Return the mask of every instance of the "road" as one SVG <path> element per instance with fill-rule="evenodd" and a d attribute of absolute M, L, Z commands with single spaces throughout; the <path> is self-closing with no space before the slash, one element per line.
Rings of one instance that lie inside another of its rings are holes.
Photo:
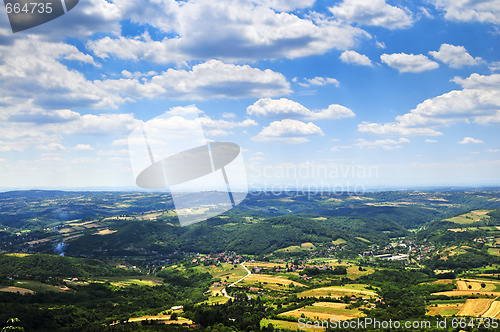
<path fill-rule="evenodd" d="M 247 272 L 247 275 L 246 275 L 238 280 L 232 283 L 226 287 L 221 290 L 221 293 L 226 297 L 232 299 L 234 299 L 234 297 L 229 296 L 226 291 L 226 288 L 231 287 L 235 285 L 240 282 L 246 278 L 251 275 L 250 269 L 249 271 L 245 265 L 243 265 L 247 262 L 244 262 L 240 264 Z"/>

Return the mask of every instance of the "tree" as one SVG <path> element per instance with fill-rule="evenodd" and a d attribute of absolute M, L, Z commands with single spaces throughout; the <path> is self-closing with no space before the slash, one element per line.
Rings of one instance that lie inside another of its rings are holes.
<path fill-rule="evenodd" d="M 20 320 L 17 318 L 11 318 L 7 320 L 7 326 L 6 326 L 3 328 L 2 328 L 1 332 L 14 331 L 25 331 L 24 328 L 25 327 L 20 326 L 21 324 Z"/>
<path fill-rule="evenodd" d="M 175 312 L 171 314 L 170 319 L 170 320 L 175 321 L 178 319 L 178 314 Z"/>

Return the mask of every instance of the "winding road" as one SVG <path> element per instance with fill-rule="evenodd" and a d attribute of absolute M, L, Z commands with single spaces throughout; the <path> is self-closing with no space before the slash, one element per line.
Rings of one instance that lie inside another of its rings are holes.
<path fill-rule="evenodd" d="M 221 293 L 226 297 L 232 299 L 234 299 L 234 297 L 229 296 L 226 291 L 226 288 L 231 287 L 235 285 L 240 282 L 252 274 L 244 264 L 247 262 L 244 262 L 240 264 L 247 272 L 247 275 L 232 283 L 221 290 Z"/>

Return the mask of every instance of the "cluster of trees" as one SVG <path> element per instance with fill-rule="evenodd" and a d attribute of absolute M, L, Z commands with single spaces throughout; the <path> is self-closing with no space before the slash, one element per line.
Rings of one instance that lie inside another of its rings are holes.
<path fill-rule="evenodd" d="M 131 275 L 135 272 L 127 270 L 113 267 L 99 260 L 68 257 L 42 254 L 28 255 L 23 257 L 5 254 L 0 254 L 0 279 L 5 279 L 18 274 L 21 278 L 26 278 L 27 274 L 33 277 L 38 276 L 41 278 L 54 277 L 83 277 L 102 276 L 125 275 Z"/>

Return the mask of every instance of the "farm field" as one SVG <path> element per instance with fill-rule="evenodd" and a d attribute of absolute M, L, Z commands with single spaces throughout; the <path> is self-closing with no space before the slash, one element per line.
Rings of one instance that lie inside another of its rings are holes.
<path fill-rule="evenodd" d="M 500 292 L 496 291 L 489 292 L 483 291 L 462 290 L 454 290 L 452 291 L 448 291 L 432 293 L 431 295 L 443 295 L 451 297 L 456 296 L 479 296 L 492 297 L 496 297 L 500 296 Z"/>
<path fill-rule="evenodd" d="M 475 210 L 468 213 L 467 213 L 454 217 L 448 219 L 444 219 L 443 221 L 447 221 L 462 225 L 476 223 L 474 222 L 484 221 L 490 218 L 486 214 L 492 210 Z"/>
<path fill-rule="evenodd" d="M 480 317 L 489 310 L 491 306 L 494 301 L 494 299 L 467 299 L 466 303 L 464 304 L 462 308 L 458 313 L 458 315 L 465 316 L 469 316 Z"/>
<path fill-rule="evenodd" d="M 460 279 L 458 280 L 457 281 L 457 287 L 459 291 L 466 290 L 478 291 L 485 292 L 492 292 L 490 291 L 496 292 L 500 291 L 500 282 L 496 281 L 484 280 L 470 279 L 466 279 L 462 280 Z M 483 288 L 482 286 L 484 283 L 485 287 Z"/>
<path fill-rule="evenodd" d="M 34 292 L 58 292 L 73 291 L 72 289 L 65 286 L 54 286 L 44 283 L 38 281 L 30 280 L 22 280 L 14 282 L 16 287 L 27 289 L 30 290 Z"/>
<path fill-rule="evenodd" d="M 490 306 L 488 310 L 484 313 L 483 313 L 482 317 L 499 318 L 500 318 L 500 301 L 494 301 Z"/>
<path fill-rule="evenodd" d="M 429 306 L 426 308 L 428 312 L 427 313 L 428 315 L 433 316 L 439 315 L 442 316 L 450 316 L 458 314 L 458 312 L 462 310 L 464 303 L 446 303 L 442 304 L 438 304 L 435 306 Z"/>
<path fill-rule="evenodd" d="M 262 283 L 273 284 L 279 286 L 283 286 L 288 287 L 291 283 L 296 287 L 309 287 L 303 284 L 286 278 L 287 277 L 269 275 L 259 274 L 252 274 L 247 278 L 242 281 L 241 284 L 246 285 L 253 285 L 258 283 Z"/>
<path fill-rule="evenodd" d="M 163 283 L 163 279 L 161 278 L 150 276 L 135 276 L 131 277 L 113 277 L 99 278 L 95 280 L 100 281 L 110 282 L 113 286 L 124 287 L 132 285 L 149 286 L 161 285 Z"/>
<path fill-rule="evenodd" d="M 298 322 L 293 322 L 281 320 L 273 319 L 262 319 L 260 323 L 261 328 L 262 327 L 266 327 L 270 324 L 272 324 L 275 329 L 281 329 L 294 331 L 298 330 Z M 321 332 L 326 330 L 322 328 L 312 327 L 311 328 L 307 328 L 307 331 L 317 332 Z"/>
<path fill-rule="evenodd" d="M 238 280 L 248 274 L 246 271 L 241 265 L 237 264 L 235 268 L 235 265 L 223 263 L 216 266 L 200 266 L 195 268 L 201 272 L 207 272 L 211 274 L 215 278 L 220 278 L 221 282 L 225 281 L 229 284 Z M 247 264 L 245 265 L 249 268 Z"/>
<path fill-rule="evenodd" d="M 343 303 L 321 302 L 317 302 L 312 305 L 301 308 L 296 309 L 279 314 L 279 316 L 285 316 L 290 317 L 299 318 L 303 315 L 307 318 L 311 319 L 322 320 L 327 320 L 331 319 L 338 320 L 346 320 L 355 318 L 359 317 L 363 315 L 363 313 L 357 309 L 346 309 L 348 304 Z"/>
<path fill-rule="evenodd" d="M 158 323 L 169 324 L 193 324 L 193 321 L 190 320 L 182 317 L 178 317 L 177 320 L 170 320 L 171 315 L 165 315 L 159 314 L 161 315 L 153 315 L 155 316 L 150 315 L 132 318 L 129 318 L 128 321 L 129 322 L 139 323 L 145 321 L 154 321 Z"/>
<path fill-rule="evenodd" d="M 18 293 L 22 295 L 28 294 L 32 294 L 36 293 L 32 290 L 24 288 L 12 286 L 7 286 L 9 287 L 0 287 L 0 292 Z"/>
<path fill-rule="evenodd" d="M 298 294 L 298 297 L 326 297 L 339 298 L 343 296 L 350 295 L 370 297 L 378 296 L 376 292 L 367 289 L 368 285 L 358 284 L 350 284 L 345 286 L 337 286 L 323 287 L 304 291 Z"/>

